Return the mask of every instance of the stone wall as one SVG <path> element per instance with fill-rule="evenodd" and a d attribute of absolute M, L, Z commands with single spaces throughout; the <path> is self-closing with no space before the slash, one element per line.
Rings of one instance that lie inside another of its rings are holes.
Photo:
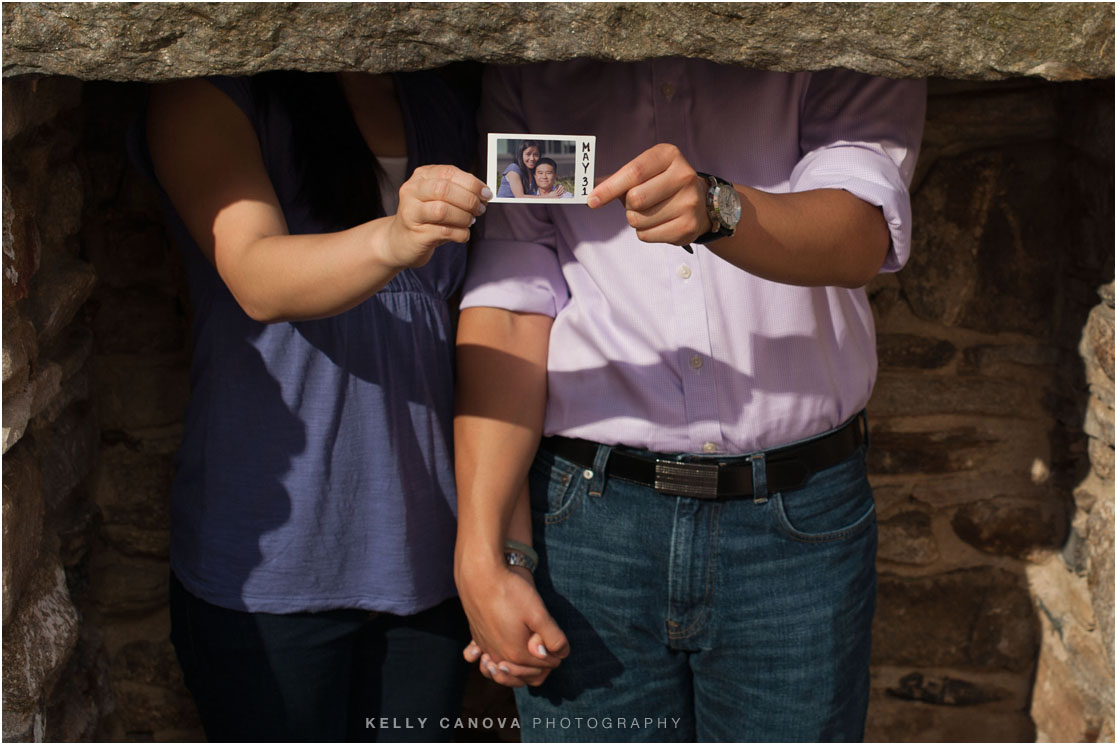
<path fill-rule="evenodd" d="M 869 409 L 873 440 L 870 457 L 880 521 L 880 596 L 874 636 L 874 693 L 868 737 L 879 740 L 1014 741 L 1034 739 L 1079 740 L 1113 737 L 1113 670 L 1101 652 L 1105 628 L 1098 628 L 1092 607 L 1112 608 L 1112 587 L 1102 592 L 1105 576 L 1112 577 L 1112 466 L 1108 465 L 1108 485 L 1091 476 L 1083 425 L 1096 438 L 1089 454 L 1112 465 L 1112 398 L 1104 393 L 1105 376 L 1084 370 L 1078 345 L 1088 318 L 1105 318 L 1095 306 L 1099 286 L 1113 276 L 1112 84 L 1039 85 L 1022 80 L 990 87 L 936 80 L 931 84 L 924 147 L 912 189 L 915 236 L 912 259 L 899 275 L 878 277 L 869 287 L 877 320 L 881 372 Z M 1093 319 L 1086 332 L 1093 349 L 1106 343 L 1112 373 L 1112 329 Z M 1037 654 L 1042 662 L 1033 697 Z M 1090 571 L 1103 579 L 1087 587 Z M 1087 417 L 1087 390 L 1095 391 Z"/>
<path fill-rule="evenodd" d="M 85 198 L 79 80 L 52 79 L 4 81 L 3 164 L 3 687 L 3 737 L 9 739 L 56 736 L 55 722 L 68 719 L 67 736 L 90 736 L 112 695 L 104 679 L 103 657 L 96 654 L 101 629 L 80 621 L 73 597 L 83 591 L 97 514 L 89 488 L 99 449 L 91 358 L 94 336 L 82 310 L 96 283 L 95 271 L 81 255 L 80 235 Z"/>
<path fill-rule="evenodd" d="M 905 271 L 876 279 L 869 288 L 878 325 L 881 373 L 870 408 L 873 476 L 881 522 L 879 607 L 875 623 L 870 740 L 1113 740 L 1113 81 L 1052 84 L 1019 78 L 1000 83 L 957 81 L 1031 74 L 1064 80 L 1112 74 L 1113 7 L 1081 4 L 847 6 L 796 5 L 627 6 L 493 6 L 479 14 L 462 5 L 4 5 L 3 314 L 3 735 L 5 740 L 190 740 L 201 733 L 167 638 L 168 491 L 187 390 L 189 310 L 179 257 L 164 234 L 150 188 L 127 163 L 122 142 L 143 87 L 63 78 L 148 80 L 195 72 L 238 72 L 282 66 L 387 69 L 461 58 L 534 59 L 585 53 L 619 59 L 687 51 L 787 70 L 838 63 L 873 73 L 950 76 L 932 82 L 923 154 L 914 182 L 915 248 Z M 506 716 L 513 710 L 507 692 L 474 679 L 466 706 L 470 714 Z M 534 24 L 571 32 L 525 39 L 500 19 L 527 13 Z M 732 45 L 701 29 L 724 19 Z M 456 11 L 463 22 L 446 29 L 445 13 Z M 513 729 L 481 736 L 513 740 Z"/>

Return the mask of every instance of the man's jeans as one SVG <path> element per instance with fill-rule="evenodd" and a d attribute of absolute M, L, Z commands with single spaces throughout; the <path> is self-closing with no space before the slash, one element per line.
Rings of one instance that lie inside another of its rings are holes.
<path fill-rule="evenodd" d="M 875 603 L 876 522 L 872 492 L 865 475 L 864 446 L 843 463 L 815 475 L 799 490 L 769 494 L 767 500 L 710 501 L 661 495 L 650 488 L 603 476 L 610 448 L 599 445 L 593 470 L 540 451 L 530 474 L 535 545 L 541 559 L 536 581 L 544 602 L 570 640 L 570 655 L 541 687 L 517 690 L 524 741 L 853 741 L 862 739 L 869 692 L 870 627 Z M 753 468 L 758 493 L 765 493 L 764 468 Z"/>

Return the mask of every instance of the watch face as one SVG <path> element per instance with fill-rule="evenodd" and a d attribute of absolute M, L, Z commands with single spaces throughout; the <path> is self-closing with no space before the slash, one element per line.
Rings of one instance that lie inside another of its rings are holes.
<path fill-rule="evenodd" d="M 722 226 L 731 230 L 735 229 L 740 219 L 741 213 L 741 206 L 739 196 L 731 185 L 720 184 L 718 190 L 717 201 L 720 220 Z"/>

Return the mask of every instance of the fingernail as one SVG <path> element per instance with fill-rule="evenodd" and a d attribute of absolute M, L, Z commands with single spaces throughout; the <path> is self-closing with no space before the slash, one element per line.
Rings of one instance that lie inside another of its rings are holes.
<path fill-rule="evenodd" d="M 548 656 L 548 652 L 544 644 L 539 644 L 536 650 L 539 656 L 544 657 Z"/>
<path fill-rule="evenodd" d="M 502 672 L 506 674 L 510 674 L 510 670 L 506 665 L 502 664 L 498 666 L 498 669 Z"/>
<path fill-rule="evenodd" d="M 489 187 L 485 186 L 482 190 L 481 195 L 483 199 L 490 199 L 493 197 L 493 193 Z"/>
<path fill-rule="evenodd" d="M 491 675 L 496 675 L 497 671 L 497 667 L 493 664 L 489 663 L 487 667 L 488 670 Z"/>
<path fill-rule="evenodd" d="M 470 226 L 471 226 L 475 224 L 477 219 L 478 218 L 474 217 L 471 219 Z"/>
<path fill-rule="evenodd" d="M 487 205 L 483 203 L 480 206 L 479 210 L 479 214 L 483 214 L 485 213 L 487 209 Z"/>

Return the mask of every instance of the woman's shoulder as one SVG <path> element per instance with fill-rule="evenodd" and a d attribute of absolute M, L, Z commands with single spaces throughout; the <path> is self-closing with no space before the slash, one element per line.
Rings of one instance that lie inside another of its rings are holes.
<path fill-rule="evenodd" d="M 518 175 L 522 173 L 520 168 L 517 163 L 513 162 L 508 165 L 502 172 L 506 174 L 515 171 Z"/>

